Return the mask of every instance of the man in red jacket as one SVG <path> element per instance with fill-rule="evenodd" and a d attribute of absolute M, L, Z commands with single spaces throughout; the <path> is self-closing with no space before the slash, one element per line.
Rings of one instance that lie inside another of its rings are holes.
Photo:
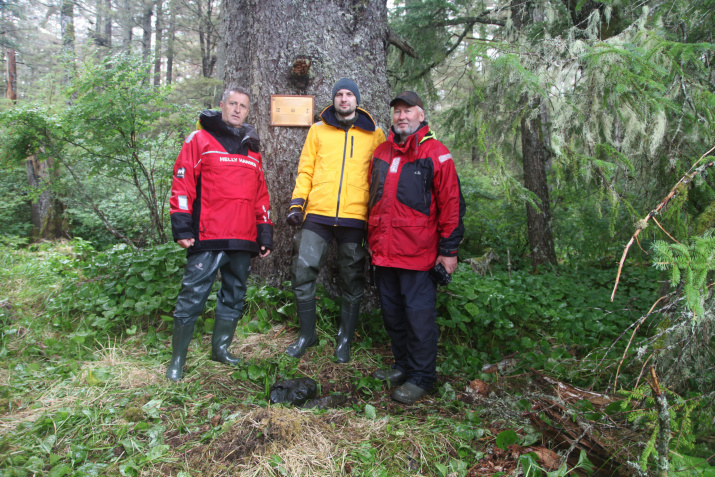
<path fill-rule="evenodd" d="M 219 111 L 207 110 L 200 114 L 200 128 L 188 136 L 175 163 L 170 203 L 173 238 L 179 245 L 187 250 L 187 263 L 175 309 L 171 360 L 166 373 L 168 380 L 177 381 L 182 378 L 187 351 L 198 315 L 203 309 L 219 269 L 222 277 L 221 288 L 218 293 L 212 342 L 211 360 L 234 365 L 240 360 L 228 352 L 243 306 L 252 256 L 268 257 L 273 246 L 272 239 L 273 227 L 270 217 L 270 204 L 263 171 L 258 136 L 254 128 L 244 122 L 249 110 L 249 92 L 242 88 L 232 88 L 224 92 Z"/>
<path fill-rule="evenodd" d="M 391 339 L 395 363 L 390 371 L 378 370 L 373 373 L 374 378 L 389 381 L 392 385 L 402 384 L 392 394 L 393 399 L 411 405 L 423 396 L 436 382 L 436 364 L 438 333 L 436 321 L 436 285 L 430 277 L 430 270 L 441 265 L 449 275 L 456 270 L 458 248 L 464 233 L 462 219 L 465 209 L 457 174 L 451 154 L 443 144 L 436 140 L 426 121 L 422 101 L 416 93 L 406 90 L 389 103 L 393 108 L 393 125 L 387 140 L 376 149 L 371 162 L 368 237 L 384 325 Z"/>

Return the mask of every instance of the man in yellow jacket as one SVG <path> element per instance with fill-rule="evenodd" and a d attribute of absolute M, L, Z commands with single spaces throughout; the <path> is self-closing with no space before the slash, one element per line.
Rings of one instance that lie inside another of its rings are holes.
<path fill-rule="evenodd" d="M 358 318 L 361 299 L 364 293 L 364 268 L 366 251 L 363 245 L 367 215 L 367 206 L 369 194 L 368 171 L 372 154 L 376 147 L 385 140 L 385 135 L 366 110 L 359 109 L 360 93 L 357 84 L 352 79 L 342 78 L 334 84 L 332 91 L 333 104 L 321 112 L 321 121 L 311 126 L 301 153 L 295 187 L 292 196 L 287 222 L 294 226 L 303 225 L 294 238 L 294 251 L 292 263 L 292 287 L 295 297 L 300 327 L 299 338 L 287 348 L 286 353 L 297 358 L 303 355 L 308 347 L 316 344 L 316 278 L 324 263 L 330 242 L 335 239 L 338 245 L 338 265 L 342 295 L 341 322 L 336 342 L 335 357 L 340 364 L 350 361 L 349 349 Z"/>

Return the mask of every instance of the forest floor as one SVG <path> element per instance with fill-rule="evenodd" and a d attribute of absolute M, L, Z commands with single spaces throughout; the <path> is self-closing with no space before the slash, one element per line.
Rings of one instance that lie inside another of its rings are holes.
<path fill-rule="evenodd" d="M 572 405 L 589 401 L 594 411 L 602 410 L 611 398 L 573 388 L 534 371 L 494 376 L 488 381 L 442 376 L 432 392 L 410 407 L 394 401 L 384 384 L 369 377 L 374 368 L 390 365 L 391 353 L 387 344 L 365 349 L 358 338 L 350 364 L 334 363 L 332 342 L 321 330 L 321 341 L 298 361 L 283 354 L 297 330 L 278 325 L 263 333 L 249 333 L 240 328 L 230 350 L 245 361 L 235 368 L 209 361 L 210 334 L 192 340 L 184 379 L 175 384 L 163 378 L 171 344 L 166 333 L 154 346 L 146 347 L 147 337 L 140 332 L 122 342 L 114 341 L 76 361 L 44 343 L 64 338 L 50 331 L 36 345 L 40 351 L 37 358 L 16 360 L 8 356 L 22 356 L 21 340 L 7 342 L 0 370 L 0 383 L 6 390 L 0 403 L 0 453 L 6 456 L 3 476 L 22 469 L 41 475 L 284 475 L 447 476 L 538 475 L 543 470 L 561 476 L 574 471 L 583 475 L 595 464 L 602 468 L 594 475 L 634 475 L 623 462 L 637 460 L 643 437 L 632 433 L 623 441 L 623 426 L 611 419 L 601 424 L 583 419 Z M 336 407 L 318 411 L 268 403 L 268 389 L 277 379 L 308 376 L 319 383 L 319 397 L 339 394 L 346 399 Z M 29 331 L 18 329 L 17 337 Z"/>
<path fill-rule="evenodd" d="M 654 420 L 652 406 L 634 390 L 614 396 L 574 387 L 564 380 L 594 371 L 593 363 L 584 362 L 577 345 L 548 344 L 474 370 L 452 365 L 459 375 L 441 371 L 435 389 L 412 406 L 392 401 L 390 389 L 370 376 L 374 370 L 392 365 L 391 351 L 378 313 L 364 313 L 348 364 L 337 364 L 333 357 L 336 321 L 321 312 L 318 323 L 318 343 L 298 360 L 283 353 L 298 331 L 288 311 L 279 312 L 288 299 L 274 299 L 255 288 L 229 351 L 243 359 L 236 368 L 209 361 L 212 321 L 210 311 L 200 318 L 189 351 L 184 379 L 174 384 L 163 377 L 171 354 L 170 315 L 126 319 L 125 304 L 110 304 L 106 297 L 124 284 L 106 277 L 87 278 L 80 263 L 70 264 L 67 253 L 14 251 L 0 254 L 0 475 L 263 476 L 475 477 L 501 475 L 643 475 L 641 460 L 653 467 Z M 318 382 L 318 398 L 333 399 L 333 407 L 308 409 L 269 402 L 269 391 L 275 382 L 304 376 Z M 682 456 L 678 475 L 715 475 L 706 457 L 713 442 L 696 457 Z M 697 398 L 679 401 L 678 423 L 689 423 L 682 415 L 695 409 Z M 438 364 L 445 364 L 456 349 L 445 339 L 440 344 Z M 93 285 L 89 309 L 77 295 Z M 154 274 L 147 274 L 146 283 L 162 282 Z M 573 370 L 550 375 L 545 369 Z M 165 290 L 166 300 L 173 300 L 172 290 Z M 334 314 L 337 305 L 326 300 Z M 529 360 L 544 357 L 540 365 Z M 672 432 L 675 439 L 687 434 Z"/>

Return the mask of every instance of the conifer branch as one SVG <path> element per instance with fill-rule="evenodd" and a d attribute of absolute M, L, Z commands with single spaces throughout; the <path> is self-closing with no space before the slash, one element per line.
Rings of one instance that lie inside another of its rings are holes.
<path fill-rule="evenodd" d="M 659 204 L 656 208 L 651 211 L 644 219 L 639 220 L 636 224 L 637 229 L 626 246 L 619 264 L 617 275 L 613 291 L 611 297 L 612 302 L 615 296 L 625 260 L 629 250 L 632 245 L 637 238 L 641 231 L 647 227 L 647 221 L 652 218 L 662 209 L 668 204 L 670 200 L 674 197 L 688 184 L 693 180 L 695 176 L 707 168 L 715 165 L 715 162 L 709 162 L 695 168 L 704 158 L 709 156 L 715 150 L 715 146 L 697 160 L 690 169 L 676 184 Z"/>
<path fill-rule="evenodd" d="M 502 21 L 488 19 L 491 14 L 500 12 L 501 8 L 497 10 L 486 10 L 475 16 L 467 17 L 460 17 L 437 22 L 430 23 L 430 26 L 456 26 L 468 24 L 473 25 L 477 23 L 500 26 L 505 27 L 506 23 Z"/>
<path fill-rule="evenodd" d="M 393 45 L 405 54 L 413 58 L 418 58 L 418 53 L 404 40 L 396 34 L 390 29 L 388 31 L 388 43 Z"/>
<path fill-rule="evenodd" d="M 484 24 L 488 24 L 500 26 L 506 26 L 505 22 L 494 20 L 490 20 L 489 16 L 500 12 L 507 7 L 494 10 L 486 10 L 475 16 L 469 17 L 460 17 L 439 22 L 430 23 L 430 26 L 464 26 L 463 30 L 458 36 L 455 42 L 445 53 L 441 58 L 432 62 L 425 68 L 410 79 L 414 80 L 421 78 L 451 55 L 451 54 L 462 42 L 472 30 L 475 24 L 479 23 Z"/>

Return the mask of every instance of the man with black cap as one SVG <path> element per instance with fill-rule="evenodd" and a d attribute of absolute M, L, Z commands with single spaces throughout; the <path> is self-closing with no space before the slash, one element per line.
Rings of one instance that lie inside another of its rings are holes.
<path fill-rule="evenodd" d="M 360 93 L 357 84 L 351 79 L 341 77 L 332 88 L 332 105 L 321 111 L 321 121 L 311 126 L 301 153 L 296 182 L 291 201 L 287 221 L 291 226 L 303 225 L 294 238 L 294 252 L 292 262 L 292 284 L 300 327 L 299 337 L 285 350 L 288 355 L 298 358 L 317 342 L 316 327 L 316 278 L 324 263 L 330 242 L 335 239 L 338 245 L 337 258 L 342 295 L 341 318 L 334 355 L 338 363 L 346 363 L 351 359 L 349 350 L 357 322 L 362 297 L 364 293 L 364 268 L 366 253 L 363 245 L 367 218 L 368 184 L 368 170 L 373 151 L 385 140 L 385 135 L 368 113 L 359 107 Z"/>
<path fill-rule="evenodd" d="M 187 262 L 175 310 L 172 344 L 172 357 L 166 373 L 168 380 L 176 381 L 181 379 L 188 349 L 199 313 L 203 310 L 219 270 L 221 274 L 221 287 L 217 295 L 211 354 L 212 360 L 232 365 L 238 364 L 240 359 L 228 352 L 243 307 L 251 261 L 253 256 L 267 257 L 273 247 L 273 226 L 270 216 L 269 197 L 265 181 L 258 135 L 255 129 L 244 122 L 249 112 L 250 95 L 246 88 L 236 87 L 225 90 L 218 110 L 204 110 L 199 117 L 199 128 L 187 137 L 175 162 L 170 207 L 173 238 L 183 248 L 187 249 Z"/>
<path fill-rule="evenodd" d="M 422 100 L 414 91 L 404 91 L 391 100 L 393 125 L 387 140 L 378 147 L 371 162 L 368 239 L 384 325 L 391 339 L 395 362 L 391 369 L 374 371 L 373 377 L 399 386 L 392 394 L 393 399 L 408 404 L 415 403 L 436 383 L 436 365 L 438 334 L 436 319 L 436 285 L 431 276 L 431 269 L 442 267 L 450 275 L 456 270 L 458 247 L 463 237 L 464 227 L 462 221 L 465 205 L 452 156 L 446 147 L 435 138 L 426 121 Z"/>

